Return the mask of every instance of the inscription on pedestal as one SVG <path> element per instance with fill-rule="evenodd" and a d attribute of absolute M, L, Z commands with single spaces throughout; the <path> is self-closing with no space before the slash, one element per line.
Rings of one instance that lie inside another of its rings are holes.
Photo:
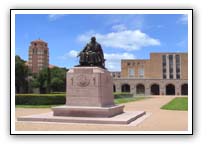
<path fill-rule="evenodd" d="M 89 85 L 90 81 L 91 80 L 87 77 L 89 76 L 83 75 L 78 75 L 80 76 L 76 76 L 78 77 L 76 78 L 78 82 L 77 83 L 78 86 L 83 87 L 87 87 Z"/>

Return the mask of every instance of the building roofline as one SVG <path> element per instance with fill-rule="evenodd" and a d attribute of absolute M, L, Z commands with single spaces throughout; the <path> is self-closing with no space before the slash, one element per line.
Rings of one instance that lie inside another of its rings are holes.
<path fill-rule="evenodd" d="M 149 61 L 151 59 L 121 59 L 121 61 L 140 61 L 138 60 L 145 61 Z"/>
<path fill-rule="evenodd" d="M 30 42 L 37 42 L 46 43 L 48 42 L 43 41 L 45 40 L 39 39 L 37 39 Z"/>
<path fill-rule="evenodd" d="M 188 54 L 188 52 L 152 52 L 149 54 Z"/>
<path fill-rule="evenodd" d="M 188 54 L 188 52 L 150 52 L 150 57 L 151 55 L 152 54 Z M 151 57 L 148 59 L 121 59 L 121 61 L 149 61 Z"/>

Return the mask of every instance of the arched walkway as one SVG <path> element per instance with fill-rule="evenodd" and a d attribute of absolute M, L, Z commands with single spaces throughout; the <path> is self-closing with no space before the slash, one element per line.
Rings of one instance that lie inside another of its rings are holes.
<path fill-rule="evenodd" d="M 158 84 L 155 84 L 151 85 L 151 95 L 159 95 L 160 93 L 159 89 L 159 85 Z"/>
<path fill-rule="evenodd" d="M 121 87 L 121 92 L 130 92 L 130 85 L 128 84 L 123 84 Z"/>
<path fill-rule="evenodd" d="M 181 95 L 188 95 L 188 84 L 182 84 L 181 89 Z"/>
<path fill-rule="evenodd" d="M 166 95 L 175 95 L 175 86 L 173 84 L 170 84 L 166 85 Z"/>
<path fill-rule="evenodd" d="M 145 95 L 145 86 L 142 84 L 138 84 L 136 87 L 136 94 Z"/>
<path fill-rule="evenodd" d="M 113 92 L 116 92 L 116 87 L 117 86 L 113 85 Z"/>

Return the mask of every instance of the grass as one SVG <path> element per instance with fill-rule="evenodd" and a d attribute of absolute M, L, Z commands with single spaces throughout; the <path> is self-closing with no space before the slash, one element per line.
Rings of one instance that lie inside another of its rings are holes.
<path fill-rule="evenodd" d="M 119 104 L 131 102 L 136 101 L 143 100 L 151 97 L 130 97 L 132 98 L 128 97 L 130 98 L 118 98 L 114 100 L 115 104 Z"/>
<path fill-rule="evenodd" d="M 58 105 L 17 105 L 14 107 L 19 108 L 49 108 L 57 106 L 62 106 L 60 104 Z"/>
<path fill-rule="evenodd" d="M 114 100 L 115 104 L 119 104 L 131 102 L 141 100 L 143 100 L 151 97 L 130 97 L 128 98 L 118 98 Z M 58 105 L 16 105 L 16 108 L 49 108 L 57 106 L 60 106 Z"/>
<path fill-rule="evenodd" d="M 161 109 L 170 110 L 176 110 L 187 111 L 188 109 L 188 98 L 186 97 L 181 97 L 179 98 L 174 98 L 173 100 L 161 107 Z"/>

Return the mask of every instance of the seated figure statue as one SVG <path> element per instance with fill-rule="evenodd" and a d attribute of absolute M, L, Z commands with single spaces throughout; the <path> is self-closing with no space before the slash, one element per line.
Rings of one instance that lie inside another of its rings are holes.
<path fill-rule="evenodd" d="M 105 68 L 105 63 L 104 63 L 105 61 L 103 53 L 103 51 L 100 44 L 96 42 L 96 38 L 94 37 L 92 37 L 91 40 L 91 42 L 87 44 L 84 48 L 79 54 L 78 56 L 80 56 L 80 60 L 79 61 L 80 65 L 78 66 L 97 66 L 103 68 Z"/>

